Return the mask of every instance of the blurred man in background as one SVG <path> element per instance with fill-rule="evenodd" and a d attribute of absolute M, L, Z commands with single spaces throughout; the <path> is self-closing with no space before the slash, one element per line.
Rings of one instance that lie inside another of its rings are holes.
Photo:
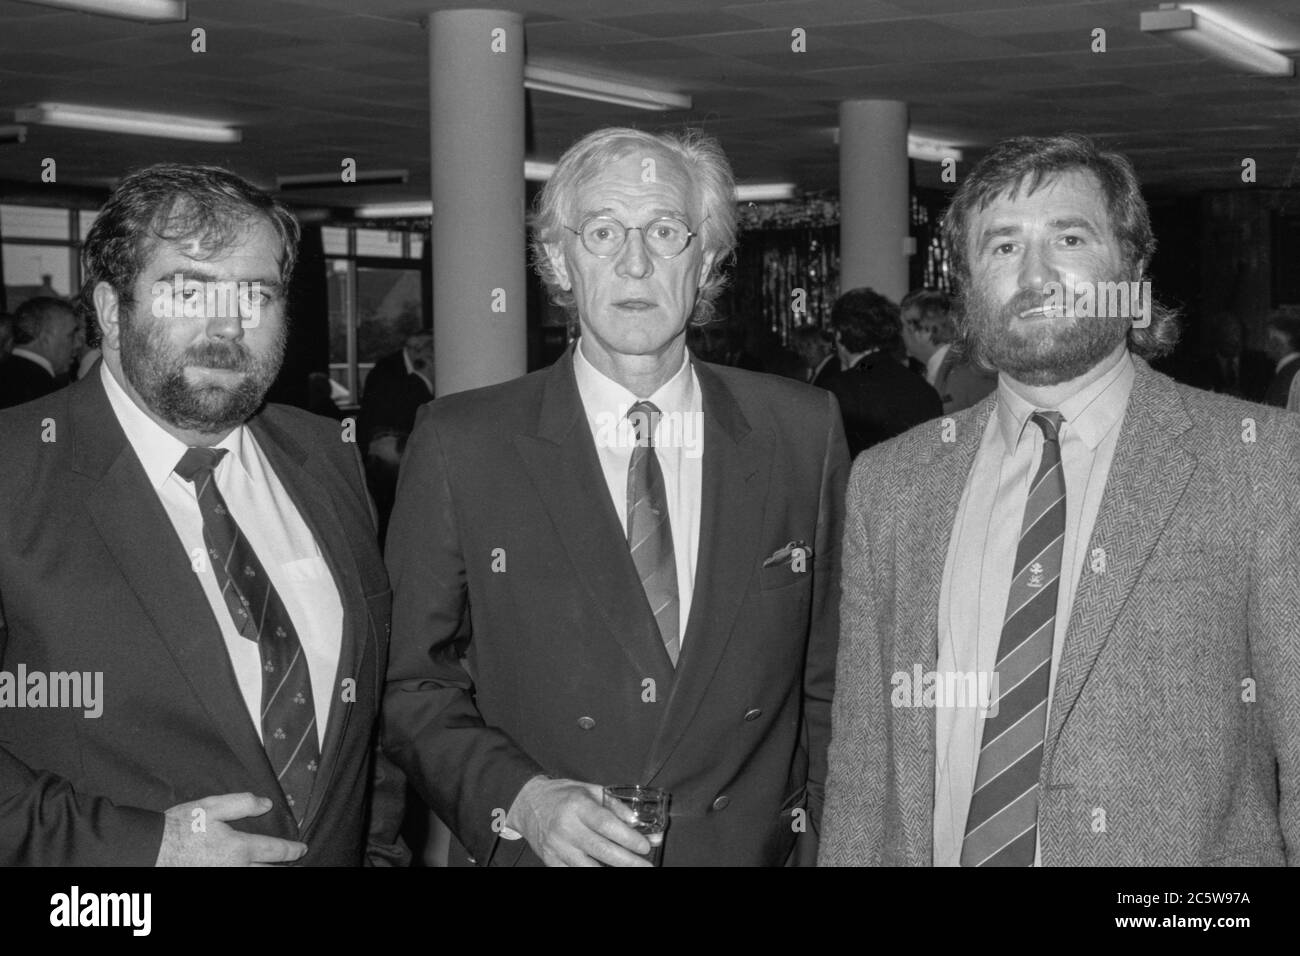
<path fill-rule="evenodd" d="M 1263 399 L 1264 403 L 1279 407 L 1286 407 L 1292 383 L 1300 371 L 1300 317 L 1289 313 L 1275 313 L 1269 320 L 1266 327 L 1268 356 L 1275 362 L 1273 376 Z"/>
<path fill-rule="evenodd" d="M 365 455 L 367 482 L 378 512 L 381 547 L 385 539 L 389 517 L 392 511 L 401 459 L 420 406 L 434 397 L 434 368 L 433 335 L 430 330 L 420 330 L 409 335 L 402 348 L 380 359 L 367 375 L 358 418 L 358 443 Z"/>
<path fill-rule="evenodd" d="M 829 387 L 838 400 L 851 455 L 855 456 L 865 449 L 905 431 L 917 424 L 943 414 L 942 404 L 935 389 L 897 360 L 893 350 L 903 334 L 898 306 L 866 286 L 843 293 L 833 305 L 831 323 L 836 335 L 837 350 L 842 371 L 831 379 Z"/>
<path fill-rule="evenodd" d="M 997 383 L 996 373 L 980 369 L 964 357 L 952 344 L 956 334 L 951 297 L 941 291 L 917 290 L 906 295 L 900 305 L 902 316 L 902 336 L 909 355 L 925 364 L 925 378 L 940 395 L 944 413 L 950 413 L 972 406 L 994 390 Z"/>
<path fill-rule="evenodd" d="M 78 324 L 74 309 L 62 300 L 42 296 L 27 300 L 16 311 L 14 317 L 14 345 L 10 357 L 0 368 L 0 408 L 12 407 L 51 393 L 65 383 L 75 355 L 79 338 Z"/>
<path fill-rule="evenodd" d="M 820 384 L 817 379 L 823 375 L 825 367 L 835 355 L 836 351 L 832 337 L 822 327 L 809 323 L 794 327 L 790 335 L 791 348 L 801 359 L 804 369 L 804 380 L 813 384 Z"/>

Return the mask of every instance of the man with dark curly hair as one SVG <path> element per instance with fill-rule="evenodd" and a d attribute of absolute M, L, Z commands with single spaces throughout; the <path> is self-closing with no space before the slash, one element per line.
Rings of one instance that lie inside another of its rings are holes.
<path fill-rule="evenodd" d="M 100 212 L 82 250 L 85 302 L 93 305 L 104 358 L 69 387 L 0 414 L 0 802 L 0 865 L 354 865 L 405 861 L 398 835 L 404 792 L 400 777 L 376 754 L 379 681 L 384 670 L 390 596 L 357 450 L 334 421 L 263 401 L 283 359 L 288 322 L 286 294 L 297 252 L 298 224 L 288 210 L 238 176 L 220 167 L 158 164 L 124 177 Z M 70 687 L 70 695 L 33 702 L 32 686 Z M 17 680 L 26 705 L 13 706 Z"/>

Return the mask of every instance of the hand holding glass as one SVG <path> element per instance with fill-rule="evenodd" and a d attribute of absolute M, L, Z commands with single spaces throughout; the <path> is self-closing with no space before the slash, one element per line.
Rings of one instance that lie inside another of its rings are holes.
<path fill-rule="evenodd" d="M 621 819 L 648 839 L 652 845 L 647 857 L 654 866 L 661 866 L 662 843 L 669 820 L 670 793 L 662 789 L 637 786 L 614 786 L 602 788 L 602 805 L 616 813 Z"/>

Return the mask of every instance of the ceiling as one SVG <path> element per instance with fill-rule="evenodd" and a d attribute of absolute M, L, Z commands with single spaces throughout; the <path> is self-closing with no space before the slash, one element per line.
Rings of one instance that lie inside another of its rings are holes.
<path fill-rule="evenodd" d="M 1077 130 L 1095 135 L 1131 156 L 1148 187 L 1157 193 L 1242 188 L 1241 160 L 1255 159 L 1259 186 L 1300 186 L 1300 80 L 1244 77 L 1137 29 L 1140 11 L 1156 8 L 1155 1 L 1047 2 L 1022 0 L 786 0 L 735 3 L 722 0 L 643 0 L 634 7 L 609 0 L 505 0 L 489 5 L 523 12 L 529 62 L 614 74 L 694 96 L 693 110 L 653 113 L 531 91 L 533 158 L 553 160 L 577 137 L 602 125 L 701 126 L 720 138 L 742 180 L 789 180 L 810 191 L 837 187 L 836 104 L 848 98 L 894 98 L 908 101 L 913 132 L 963 146 L 968 161 L 1003 136 Z M 267 186 L 279 175 L 337 171 L 339 157 L 355 157 L 361 169 L 410 169 L 406 186 L 358 186 L 304 197 L 336 205 L 428 197 L 427 37 L 420 19 L 432 9 L 463 7 L 466 0 L 190 0 L 188 24 L 148 25 L 0 0 L 0 124 L 14 107 L 46 100 L 177 113 L 228 121 L 244 128 L 242 144 L 212 145 L 32 126 L 26 144 L 0 145 L 0 181 L 10 197 L 22 183 L 38 189 L 41 159 L 57 158 L 59 185 L 104 187 L 130 168 L 162 160 L 219 162 Z M 1295 0 L 1250 0 L 1218 5 L 1270 22 L 1300 51 L 1300 4 Z M 208 53 L 191 53 L 189 30 L 205 27 Z M 917 181 L 938 183 L 937 164 L 917 163 Z M 1106 30 L 1106 53 L 1091 52 L 1093 29 Z M 791 30 L 806 30 L 806 53 L 791 50 Z"/>

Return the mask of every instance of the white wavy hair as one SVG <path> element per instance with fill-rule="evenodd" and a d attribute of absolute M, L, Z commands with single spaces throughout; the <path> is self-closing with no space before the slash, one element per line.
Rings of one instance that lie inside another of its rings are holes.
<path fill-rule="evenodd" d="M 624 127 L 608 127 L 594 131 L 573 144 L 560 159 L 555 170 L 538 197 L 530 221 L 533 264 L 555 303 L 575 315 L 577 306 L 571 289 L 565 290 L 545 246 L 561 244 L 571 217 L 577 214 L 579 191 L 604 168 L 638 151 L 658 151 L 680 162 L 692 183 L 699 218 L 691 225 L 698 230 L 704 254 L 715 253 L 712 269 L 700 285 L 691 321 L 701 325 L 713 319 L 713 302 L 727 282 L 722 267 L 736 247 L 735 179 L 728 161 L 717 140 L 694 128 L 678 133 L 652 133 Z"/>

